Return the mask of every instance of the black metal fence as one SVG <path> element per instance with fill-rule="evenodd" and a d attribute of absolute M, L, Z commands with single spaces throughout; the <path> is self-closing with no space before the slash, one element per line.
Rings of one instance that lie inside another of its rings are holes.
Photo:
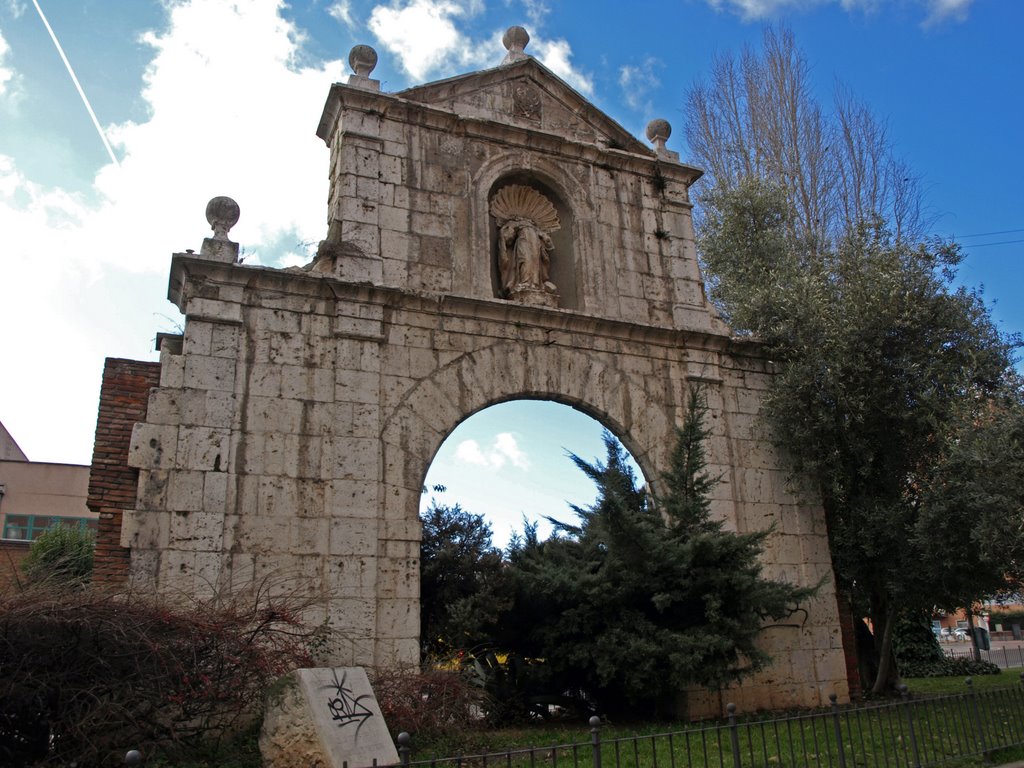
<path fill-rule="evenodd" d="M 1014 647 L 1002 646 L 980 651 L 980 658 L 996 664 L 1004 669 L 1016 667 L 1024 667 L 1024 646 L 1018 645 Z M 949 658 L 962 658 L 969 659 L 974 658 L 974 651 L 972 645 L 968 642 L 954 647 L 943 647 L 944 654 Z"/>
<path fill-rule="evenodd" d="M 399 736 L 400 766 L 429 766 L 433 768 L 790 768 L 857 768 L 871 766 L 924 768 L 970 757 L 989 757 L 994 751 L 1024 745 L 1024 688 L 1019 686 L 981 692 L 975 690 L 969 677 L 961 694 L 911 698 L 904 686 L 901 699 L 856 706 L 839 706 L 833 695 L 830 709 L 781 717 L 740 717 L 734 704 L 728 704 L 728 720 L 678 731 L 626 737 L 610 737 L 597 717 L 591 718 L 589 738 L 575 743 L 557 744 L 470 755 L 414 760 L 411 739 L 405 732 Z"/>

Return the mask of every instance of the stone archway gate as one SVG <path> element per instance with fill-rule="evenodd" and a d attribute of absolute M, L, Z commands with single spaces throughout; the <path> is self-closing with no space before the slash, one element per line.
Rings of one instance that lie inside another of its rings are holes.
<path fill-rule="evenodd" d="M 174 254 L 168 295 L 186 316 L 184 336 L 163 339 L 159 386 L 151 391 L 145 421 L 135 426 L 128 463 L 139 471 L 137 505 L 124 511 L 119 544 L 130 551 L 130 579 L 158 590 L 197 593 L 240 588 L 259 580 L 292 579 L 343 636 L 330 661 L 336 664 L 374 665 L 418 662 L 419 495 L 428 466 L 447 433 L 476 410 L 512 398 L 548 398 L 585 410 L 620 435 L 650 480 L 665 469 L 690 383 L 704 383 L 713 417 L 712 463 L 724 478 L 715 491 L 714 512 L 739 532 L 775 526 L 766 556 L 767 573 L 802 585 L 826 580 L 802 624 L 767 628 L 763 639 L 776 664 L 730 698 L 743 707 L 821 705 L 833 690 L 846 699 L 846 675 L 823 515 L 786 491 L 786 467 L 758 430 L 756 418 L 770 372 L 756 345 L 733 338 L 705 300 L 695 255 L 688 189 L 701 174 L 664 147 L 669 125 L 656 120 L 647 131 L 656 148 L 648 149 L 523 51 L 525 32 L 505 35 L 509 54 L 501 66 L 387 95 L 369 77 L 376 55 L 361 45 L 350 58 L 356 73 L 330 90 L 318 131 L 331 150 L 328 236 L 307 268 L 275 269 L 237 264 L 237 245 L 226 238 L 239 210 L 228 198 L 212 200 L 207 213 L 215 232 L 199 253 Z M 494 195 L 513 184 L 551 219 L 530 242 L 509 237 L 506 250 L 542 277 L 509 283 L 496 251 L 500 226 L 540 226 L 525 212 L 495 212 Z"/>

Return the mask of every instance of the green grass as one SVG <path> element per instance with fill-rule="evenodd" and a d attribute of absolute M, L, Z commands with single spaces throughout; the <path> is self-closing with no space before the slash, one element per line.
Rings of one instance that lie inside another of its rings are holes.
<path fill-rule="evenodd" d="M 921 678 L 906 681 L 916 700 L 909 713 L 922 763 L 960 768 L 972 768 L 1024 759 L 1024 746 L 995 748 L 999 745 L 1024 740 L 1024 694 L 1017 672 L 974 678 L 977 699 L 968 698 L 962 678 Z M 514 728 L 467 730 L 426 744 L 414 738 L 412 760 L 425 760 L 437 755 L 472 755 L 536 748 L 536 752 L 498 758 L 492 754 L 486 762 L 487 768 L 592 768 L 591 730 L 586 723 L 565 721 Z M 733 768 L 730 729 L 712 725 L 671 722 L 604 725 L 600 728 L 602 768 Z M 785 768 L 808 765 L 838 768 L 834 717 L 827 711 L 814 713 L 784 714 L 739 718 L 736 732 L 743 768 Z M 899 767 L 912 764 L 907 711 L 890 700 L 874 702 L 870 707 L 841 710 L 840 723 L 847 768 Z M 213 755 L 184 760 L 154 755 L 145 768 L 261 768 L 255 729 Z M 980 754 L 961 756 L 964 752 L 981 752 L 976 725 L 979 719 L 985 723 L 983 739 L 990 751 L 988 763 Z M 484 768 L 483 759 L 469 757 L 462 762 L 462 768 Z M 454 765 L 439 762 L 438 768 Z"/>
<path fill-rule="evenodd" d="M 987 678 L 975 687 L 976 697 L 968 696 L 962 679 L 910 681 L 915 697 L 912 707 L 901 706 L 897 700 L 880 700 L 863 707 L 841 709 L 838 720 L 846 765 L 850 768 L 913 765 L 915 745 L 919 761 L 926 765 L 984 766 L 983 749 L 1003 763 L 1024 756 L 1024 749 L 1008 745 L 1024 741 L 1024 690 L 1012 687 L 1018 676 L 1005 674 Z M 601 727 L 602 768 L 733 768 L 732 731 L 722 727 L 670 723 Z M 582 723 L 465 733 L 458 743 L 414 745 L 413 760 L 424 760 L 433 755 L 469 755 L 536 748 L 534 754 L 464 759 L 461 766 L 515 768 L 591 768 L 590 728 Z M 740 718 L 735 733 L 743 767 L 838 766 L 839 751 L 836 740 L 836 718 L 827 710 L 814 713 L 802 713 L 783 719 L 784 715 Z M 951 694 L 940 699 L 928 694 Z M 453 764 L 438 763 L 439 768 Z"/>
<path fill-rule="evenodd" d="M 957 694 L 967 691 L 964 677 L 934 677 L 932 678 L 909 678 L 904 681 L 907 685 L 910 692 L 915 695 Z M 1012 668 L 995 675 L 984 675 L 971 677 L 974 690 L 979 691 L 985 691 L 1009 687 L 1022 684 L 1020 676 L 1024 670 L 1017 668 Z"/>

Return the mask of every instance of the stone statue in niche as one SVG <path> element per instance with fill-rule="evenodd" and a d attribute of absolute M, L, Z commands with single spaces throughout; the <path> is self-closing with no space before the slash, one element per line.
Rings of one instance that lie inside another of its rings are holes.
<path fill-rule="evenodd" d="M 499 190 L 490 201 L 490 212 L 498 227 L 497 255 L 502 292 L 505 297 L 523 303 L 558 307 L 557 287 L 550 281 L 550 260 L 554 246 L 550 234 L 560 228 L 557 212 L 549 199 L 535 189 L 521 185 L 509 185 Z"/>

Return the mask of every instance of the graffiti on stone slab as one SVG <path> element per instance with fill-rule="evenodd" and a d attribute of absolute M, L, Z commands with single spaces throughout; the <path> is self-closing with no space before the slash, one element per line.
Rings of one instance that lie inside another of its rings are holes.
<path fill-rule="evenodd" d="M 366 699 L 372 699 L 372 694 L 353 695 L 352 688 L 346 685 L 346 673 L 339 679 L 337 670 L 333 670 L 333 683 L 322 687 L 325 690 L 332 691 L 332 695 L 327 698 L 327 706 L 331 719 L 340 728 L 356 723 L 356 735 L 362 726 L 373 714 L 362 701 Z"/>

